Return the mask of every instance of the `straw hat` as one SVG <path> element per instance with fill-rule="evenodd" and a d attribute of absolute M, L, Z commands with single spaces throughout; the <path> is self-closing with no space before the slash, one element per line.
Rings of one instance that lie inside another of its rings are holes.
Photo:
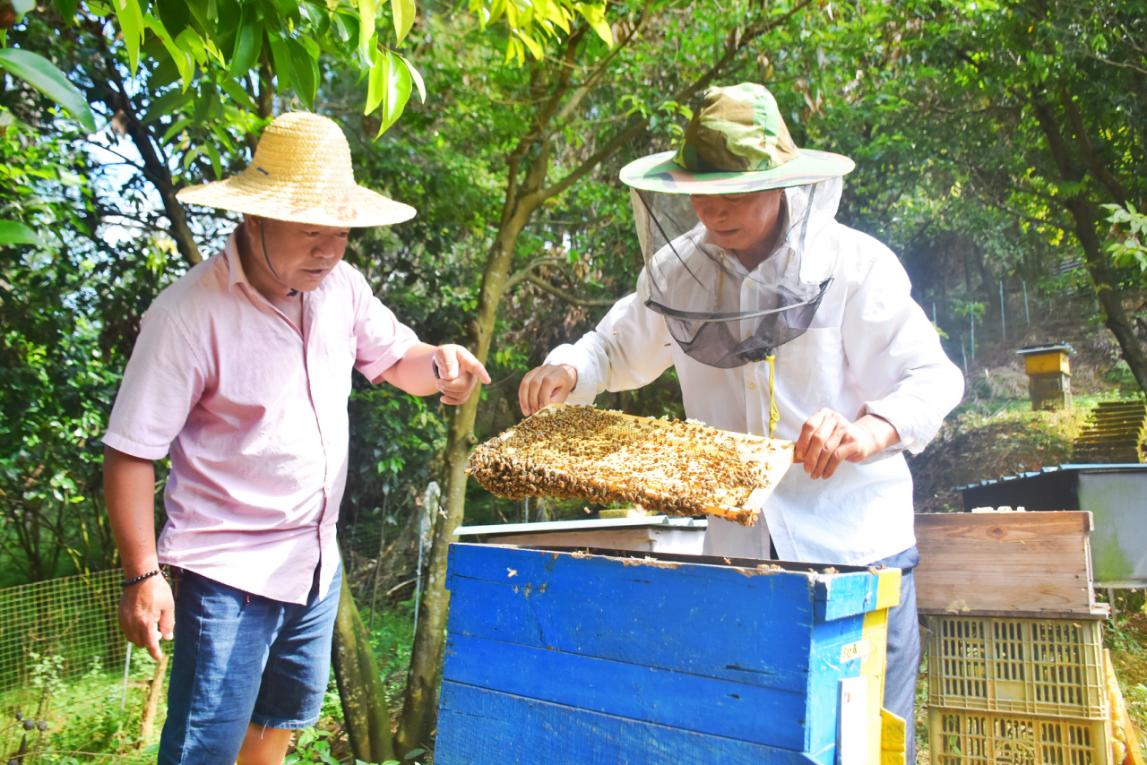
<path fill-rule="evenodd" d="M 251 164 L 239 174 L 223 180 L 189 187 L 180 191 L 176 198 L 183 202 L 228 210 L 279 220 L 335 227 L 366 227 L 399 223 L 414 217 L 416 209 L 355 184 L 349 147 L 341 128 L 332 120 L 312 113 L 293 112 L 279 116 L 269 124 L 260 138 Z"/>
<path fill-rule="evenodd" d="M 690 122 L 679 150 L 657 153 L 631 162 L 621 170 L 620 177 L 626 185 L 642 190 L 674 194 L 734 194 L 807 184 L 845 175 L 856 166 L 852 160 L 840 154 L 798 148 L 792 140 L 774 97 L 764 86 L 753 83 L 708 88 L 703 103 Z"/>

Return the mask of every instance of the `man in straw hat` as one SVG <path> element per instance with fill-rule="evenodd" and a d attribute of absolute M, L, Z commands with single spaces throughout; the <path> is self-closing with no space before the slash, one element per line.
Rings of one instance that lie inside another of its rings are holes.
<path fill-rule="evenodd" d="M 637 292 L 618 301 L 595 329 L 573 344 L 560 346 L 522 380 L 519 393 L 525 415 L 553 402 L 591 403 L 600 391 L 632 389 L 656 380 L 670 365 L 677 370 L 687 416 L 727 430 L 777 436 L 795 441 L 795 461 L 804 469 L 788 471 L 764 509 L 765 523 L 749 528 L 710 518 L 704 548 L 711 554 L 839 564 L 886 564 L 904 569 L 900 605 L 891 611 L 884 706 L 906 720 L 910 754 L 919 641 L 912 568 L 918 559 L 913 529 L 912 483 L 902 450 L 921 451 L 963 393 L 963 377 L 944 354 L 933 326 L 910 296 L 910 281 L 894 254 L 879 242 L 834 220 L 844 177 L 855 165 L 842 155 L 796 148 L 770 91 L 756 83 L 709 89 L 687 129 L 680 149 L 635 160 L 621 171 L 621 180 L 631 187 L 645 258 Z"/>
<path fill-rule="evenodd" d="M 461 405 L 488 376 L 482 364 L 462 346 L 424 344 L 376 298 L 362 274 L 342 261 L 350 228 L 394 224 L 413 217 L 414 209 L 355 184 L 347 141 L 338 125 L 316 114 L 292 113 L 277 117 L 263 133 L 250 166 L 235 177 L 182 190 L 182 201 L 244 213 L 222 252 L 196 266 L 158 297 L 146 314 L 105 434 L 105 489 L 109 513 L 125 576 L 119 616 L 126 637 L 159 658 L 159 638 L 175 640 L 166 722 L 160 742 L 160 763 L 281 763 L 294 730 L 316 723 L 328 681 L 330 648 L 341 574 L 335 531 L 347 472 L 348 408 L 352 369 L 416 395 L 439 393 L 444 404 Z M 153 520 L 154 461 L 170 453 L 171 467 L 165 494 L 167 521 L 156 545 Z M 159 568 L 170 565 L 177 597 Z"/>

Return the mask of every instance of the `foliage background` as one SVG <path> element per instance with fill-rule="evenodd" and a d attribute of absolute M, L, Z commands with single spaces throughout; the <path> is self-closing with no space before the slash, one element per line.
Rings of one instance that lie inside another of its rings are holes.
<path fill-rule="evenodd" d="M 1014 348 L 1057 339 L 1075 344 L 1076 388 L 1137 396 L 1147 382 L 1147 276 L 1143 210 L 1147 188 L 1147 16 L 1134 0 L 1076 0 L 860 2 L 842 6 L 824 0 L 572 3 L 471 2 L 466 10 L 444 4 L 246 0 L 118 2 L 0 0 L 0 51 L 24 51 L 49 61 L 71 82 L 91 122 L 9 71 L 0 87 L 0 586 L 116 566 L 100 492 L 100 437 L 144 310 L 160 290 L 219 247 L 235 219 L 182 209 L 173 197 L 180 186 L 224 176 L 246 166 L 257 132 L 274 113 L 309 107 L 338 120 L 350 137 L 359 182 L 418 207 L 419 217 L 399 227 L 354 233 L 348 256 L 391 308 L 429 342 L 490 340 L 487 362 L 494 379 L 461 437 L 451 431 L 458 417 L 438 404 L 356 382 L 352 405 L 352 461 L 341 522 L 357 598 L 373 604 L 413 595 L 434 529 L 450 525 L 426 498 L 431 480 L 448 492 L 453 443 L 492 435 L 517 420 L 516 381 L 554 346 L 588 331 L 611 301 L 631 290 L 639 265 L 627 195 L 615 178 L 624 161 L 674 144 L 697 101 L 687 88 L 711 75 L 719 82 L 763 81 L 775 92 L 798 144 L 838 151 L 856 158 L 839 217 L 889 244 L 909 269 L 917 299 L 942 331 L 949 354 L 968 374 L 968 405 L 1024 394 Z M 579 503 L 508 504 L 468 484 L 464 492 L 465 523 L 582 515 Z M 680 413 L 676 381 L 670 373 L 653 387 L 601 398 L 602 404 L 642 414 Z M 498 253 L 507 257 L 489 328 L 478 322 Z M 526 190 L 553 191 L 518 219 Z M 1021 459 L 1001 448 L 1000 469 Z M 929 478 L 941 484 L 951 470 L 940 465 Z"/>

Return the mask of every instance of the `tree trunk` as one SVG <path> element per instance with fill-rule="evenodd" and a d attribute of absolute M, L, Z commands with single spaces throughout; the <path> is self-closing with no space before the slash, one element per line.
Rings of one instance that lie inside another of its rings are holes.
<path fill-rule="evenodd" d="M 348 584 L 348 578 L 344 570 L 335 627 L 332 659 L 347 731 L 355 758 L 370 763 L 378 763 L 394 759 L 394 743 L 390 727 L 390 717 L 383 680 Z"/>
<path fill-rule="evenodd" d="M 1097 232 L 1101 218 L 1098 203 L 1087 197 L 1085 191 L 1078 191 L 1062 201 L 1075 222 L 1075 233 L 1084 252 L 1086 265 L 1107 327 L 1112 331 L 1127 363 L 1141 390 L 1147 392 L 1147 355 L 1123 306 L 1123 295 L 1118 285 Z M 1040 94 L 1035 94 L 1032 99 L 1035 115 L 1048 144 L 1051 156 L 1063 180 L 1077 187 L 1088 176 L 1086 159 L 1079 157 L 1073 146 L 1081 141 L 1079 135 L 1069 141 L 1048 100 Z M 1096 181 L 1102 187 L 1101 178 Z"/>
<path fill-rule="evenodd" d="M 436 712 L 449 599 L 445 584 L 448 550 L 457 528 L 463 521 L 467 477 L 464 469 L 474 440 L 473 430 L 480 398 L 473 395 L 465 404 L 455 410 L 451 420 L 446 449 L 446 485 L 443 508 L 446 514 L 436 522 L 425 576 L 409 675 L 397 743 L 399 751 L 404 753 L 416 747 L 429 744 Z M 509 274 L 517 238 L 536 205 L 525 209 L 508 199 L 507 205 L 511 212 L 503 216 L 503 225 L 488 260 L 476 315 L 469 333 L 468 344 L 484 363 L 489 352 L 498 309 L 505 282 Z"/>
<path fill-rule="evenodd" d="M 1094 205 L 1087 201 L 1076 199 L 1067 204 L 1076 224 L 1076 235 L 1080 242 L 1085 255 L 1085 262 L 1103 315 L 1105 324 L 1115 337 L 1125 360 L 1142 391 L 1147 392 L 1147 354 L 1124 307 L 1123 294 L 1118 285 L 1096 232 L 1100 215 Z"/>

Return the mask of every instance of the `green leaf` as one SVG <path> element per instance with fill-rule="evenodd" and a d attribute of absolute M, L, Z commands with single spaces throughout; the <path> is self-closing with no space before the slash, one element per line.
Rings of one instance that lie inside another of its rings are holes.
<path fill-rule="evenodd" d="M 210 6 L 209 0 L 184 0 L 186 6 L 191 19 L 197 28 L 202 30 L 217 29 L 216 22 L 221 22 L 226 23 L 227 19 L 218 19 L 218 17 L 211 15 L 214 11 Z"/>
<path fill-rule="evenodd" d="M 191 53 L 176 43 L 158 19 L 154 17 L 148 17 L 146 24 L 161 42 L 166 50 L 172 62 L 178 71 L 182 84 L 182 89 L 186 90 L 192 82 L 195 71 L 195 62 Z M 192 31 L 189 26 L 184 32 Z"/>
<path fill-rule="evenodd" d="M 77 88 L 69 82 L 63 72 L 48 60 L 34 53 L 14 48 L 0 49 L 0 67 L 22 80 L 58 104 L 78 120 L 86 131 L 94 132 L 96 128 L 94 117 L 85 98 Z"/>
<path fill-rule="evenodd" d="M 113 4 L 128 54 L 130 68 L 133 74 L 138 70 L 139 52 L 145 29 L 143 15 L 137 0 L 113 0 Z M 161 23 L 156 19 L 156 23 Z"/>
<path fill-rule="evenodd" d="M 578 3 L 573 6 L 586 20 L 597 35 L 611 48 L 614 44 L 614 40 L 611 27 L 605 17 L 605 4 L 588 4 Z"/>
<path fill-rule="evenodd" d="M 416 8 L 414 0 L 391 0 L 391 9 L 397 44 L 401 44 L 409 32 L 413 25 L 416 15 Z"/>
<path fill-rule="evenodd" d="M 544 50 L 541 44 L 540 44 L 529 35 L 519 29 L 515 31 L 516 36 L 523 44 L 536 61 L 544 59 Z"/>
<path fill-rule="evenodd" d="M 290 51 L 285 42 L 279 35 L 268 30 L 267 40 L 271 50 L 271 57 L 274 71 L 278 78 L 280 90 L 287 90 L 293 78 L 293 69 Z"/>
<path fill-rule="evenodd" d="M 373 42 L 375 34 L 375 23 L 378 11 L 378 0 L 357 0 L 358 4 L 360 25 L 359 34 L 359 54 L 364 64 L 373 64 L 374 59 Z"/>
<path fill-rule="evenodd" d="M 190 27 L 185 27 L 175 39 L 176 45 L 182 50 L 191 55 L 195 62 L 202 66 L 206 63 L 207 57 L 204 41 L 196 31 Z"/>
<path fill-rule="evenodd" d="M 189 91 L 181 89 L 172 89 L 150 102 L 149 107 L 142 121 L 146 125 L 160 118 L 174 113 L 183 106 L 191 99 L 193 94 Z"/>
<path fill-rule="evenodd" d="M 192 120 L 198 124 L 205 124 L 213 120 L 220 112 L 220 101 L 218 91 L 213 88 L 202 87 L 196 104 L 192 114 Z"/>
<path fill-rule="evenodd" d="M 328 10 L 321 4 L 309 1 L 299 3 L 300 15 L 312 28 L 317 34 L 321 35 L 325 33 L 330 23 Z"/>
<path fill-rule="evenodd" d="M 178 35 L 187 25 L 190 19 L 190 12 L 186 0 L 158 0 L 157 5 L 158 14 L 168 32 L 172 35 Z"/>
<path fill-rule="evenodd" d="M 255 64 L 262 49 L 263 33 L 262 21 L 254 17 L 254 13 L 249 14 L 245 6 L 235 37 L 235 41 L 228 70 L 229 74 L 233 76 L 241 76 L 250 70 Z"/>
<path fill-rule="evenodd" d="M 253 98 L 241 84 L 231 77 L 222 78 L 221 85 L 222 89 L 238 104 L 247 111 L 254 113 L 258 113 L 258 107 Z"/>
<path fill-rule="evenodd" d="M 178 120 L 169 127 L 161 138 L 161 143 L 165 144 L 169 142 L 176 136 L 182 132 L 192 124 L 191 118 L 184 117 Z"/>
<path fill-rule="evenodd" d="M 296 92 L 309 110 L 313 109 L 319 78 L 317 59 L 311 55 L 307 48 L 292 38 L 287 43 L 291 59 Z"/>
<path fill-rule="evenodd" d="M 205 150 L 210 160 L 215 178 L 222 178 L 222 165 L 221 158 L 215 143 L 209 141 L 205 145 Z"/>
<path fill-rule="evenodd" d="M 377 50 L 370 69 L 366 115 L 372 113 L 377 108 L 380 113 L 380 127 L 376 137 L 380 136 L 395 123 L 402 112 L 410 96 L 412 85 L 410 70 L 399 55 L 389 50 Z"/>
<path fill-rule="evenodd" d="M 61 18 L 70 23 L 75 15 L 77 7 L 78 0 L 55 0 L 55 6 Z"/>
<path fill-rule="evenodd" d="M 343 13 L 335 13 L 332 20 L 332 24 L 337 38 L 340 42 L 350 42 L 358 33 L 358 23 L 356 18 L 347 15 Z"/>
<path fill-rule="evenodd" d="M 10 0 L 15 16 L 15 23 L 19 23 L 22 18 L 35 7 L 35 0 Z"/>
<path fill-rule="evenodd" d="M 35 230 L 25 224 L 14 221 L 0 220 L 0 245 L 16 245 L 33 244 L 38 243 L 39 240 Z"/>
<path fill-rule="evenodd" d="M 426 91 L 424 81 L 420 73 L 408 59 L 396 53 L 407 67 L 413 83 L 419 94 L 420 102 L 425 104 L 426 100 Z"/>
<path fill-rule="evenodd" d="M 560 28 L 566 34 L 570 34 L 570 14 L 563 6 L 556 2 L 548 5 L 545 10 L 545 18 Z"/>
<path fill-rule="evenodd" d="M 378 107 L 384 97 L 384 93 L 386 82 L 386 73 L 385 68 L 388 62 L 381 51 L 376 48 L 371 57 L 368 79 L 368 89 L 366 102 L 364 106 L 364 115 L 369 115 Z"/>
<path fill-rule="evenodd" d="M 510 36 L 507 41 L 507 46 L 504 63 L 508 64 L 516 59 L 516 63 L 520 66 L 524 65 L 525 61 L 525 49 L 520 39 L 515 36 Z"/>

